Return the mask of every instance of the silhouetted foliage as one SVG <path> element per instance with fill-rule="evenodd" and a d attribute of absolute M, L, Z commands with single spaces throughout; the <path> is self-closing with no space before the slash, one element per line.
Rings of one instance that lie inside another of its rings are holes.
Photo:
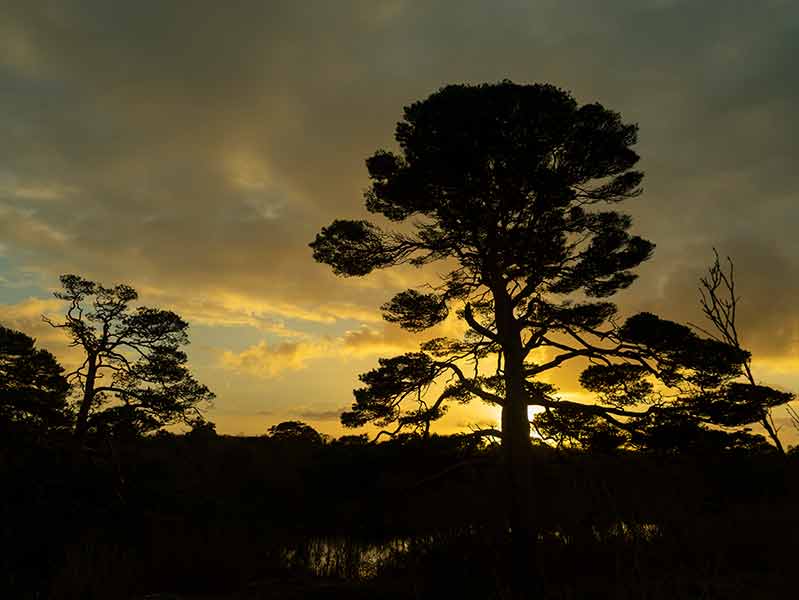
<path fill-rule="evenodd" d="M 628 441 L 628 434 L 604 420 L 596 414 L 586 414 L 583 410 L 566 408 L 556 409 L 547 409 L 533 418 L 532 423 L 535 432 L 545 441 L 552 444 L 558 448 L 572 446 L 594 452 L 606 453 L 614 451 L 625 445 Z"/>
<path fill-rule="evenodd" d="M 207 388 L 195 380 L 186 366 L 187 356 L 180 348 L 188 343 L 188 324 L 174 312 L 140 306 L 134 309 L 130 306 L 139 297 L 134 289 L 126 284 L 108 288 L 75 275 L 62 275 L 62 290 L 55 293 L 56 297 L 69 303 L 65 320 L 60 323 L 44 318 L 49 324 L 66 332 L 73 346 L 82 349 L 85 355 L 84 363 L 68 376 L 81 393 L 74 430 L 75 437 L 82 440 L 89 431 L 122 435 L 139 435 L 166 425 L 199 416 L 199 407 L 215 397 Z"/>
<path fill-rule="evenodd" d="M 518 455 L 529 443 L 528 406 L 544 407 L 537 426 L 549 436 L 607 448 L 627 443 L 631 431 L 650 427 L 656 414 L 673 421 L 681 415 L 692 422 L 731 427 L 766 421 L 768 407 L 788 402 L 792 395 L 735 380 L 749 373 L 749 354 L 739 346 L 734 329 L 718 338 L 697 336 L 690 328 L 644 312 L 616 325 L 616 306 L 605 299 L 634 281 L 633 269 L 652 254 L 652 244 L 629 233 L 630 216 L 598 207 L 638 196 L 643 173 L 635 170 L 636 126 L 624 124 L 619 115 L 596 104 L 579 106 L 569 94 L 550 85 L 517 85 L 506 81 L 495 85 L 449 86 L 406 108 L 395 134 L 401 152 L 379 151 L 366 161 L 372 185 L 366 193 L 366 208 L 393 221 L 412 220 L 411 232 L 387 232 L 366 221 L 336 221 L 321 230 L 312 244 L 315 259 L 330 265 L 338 275 L 353 276 L 404 263 L 420 266 L 446 258 L 456 265 L 431 292 L 402 291 L 382 307 L 386 320 L 418 333 L 443 321 L 453 310 L 469 327 L 463 340 L 436 338 L 422 344 L 421 351 L 380 360 L 378 368 L 362 375 L 352 409 L 342 415 L 342 424 L 353 428 L 374 422 L 392 435 L 411 429 L 428 436 L 431 423 L 445 414 L 449 404 L 477 399 L 502 407 L 502 445 L 515 444 Z M 561 399 L 552 385 L 536 381 L 542 374 L 574 359 L 591 361 L 579 380 L 599 401 L 595 406 Z M 719 301 L 718 289 L 723 281 L 717 263 L 704 287 L 708 292 L 704 310 L 715 324 L 728 323 L 731 305 Z M 445 377 L 449 379 L 437 397 L 428 400 L 425 393 Z M 492 356 L 493 373 L 480 368 Z"/>
<path fill-rule="evenodd" d="M 35 341 L 24 333 L 0 326 L 0 425 L 6 434 L 21 430 L 41 433 L 69 428 L 73 418 L 68 401 L 69 385 L 64 374 L 64 370 L 51 353 L 35 346 Z"/>
<path fill-rule="evenodd" d="M 631 318 L 611 336 L 618 340 L 622 351 L 634 350 L 640 355 L 636 363 L 595 364 L 584 370 L 580 379 L 584 388 L 595 393 L 599 403 L 619 409 L 626 406 L 649 405 L 647 413 L 619 420 L 614 412 L 580 416 L 572 407 L 559 406 L 536 416 L 533 423 L 539 433 L 559 446 L 566 444 L 589 449 L 595 448 L 597 434 L 604 449 L 626 447 L 669 452 L 692 452 L 734 450 L 766 451 L 770 447 L 762 436 L 753 434 L 743 426 L 756 423 L 763 425 L 778 450 L 784 453 L 770 417 L 770 408 L 791 402 L 795 395 L 755 383 L 750 366 L 751 354 L 741 347 L 735 324 L 736 299 L 731 261 L 729 273 L 722 272 L 717 257 L 708 278 L 702 278 L 702 308 L 718 334 L 694 327 L 710 337 L 701 338 L 689 328 L 644 312 Z M 722 297 L 719 290 L 724 287 L 729 297 Z"/>
<path fill-rule="evenodd" d="M 323 443 L 323 436 L 308 424 L 298 421 L 285 421 L 273 426 L 269 428 L 267 434 L 270 439 L 280 442 L 289 442 L 303 444 L 319 445 Z"/>
<path fill-rule="evenodd" d="M 190 430 L 185 434 L 188 438 L 199 440 L 207 440 L 217 437 L 216 426 L 213 422 L 207 420 L 202 417 L 198 416 L 188 420 L 188 425 L 190 426 Z"/>
<path fill-rule="evenodd" d="M 725 272 L 720 263 L 718 254 L 714 249 L 714 262 L 709 269 L 707 275 L 700 280 L 701 305 L 705 316 L 712 325 L 715 333 L 700 329 L 712 337 L 719 339 L 738 349 L 742 348 L 736 323 L 738 299 L 736 295 L 734 265 L 732 259 L 727 257 L 728 268 Z M 793 394 L 783 392 L 757 384 L 752 372 L 750 356 L 743 362 L 743 376 L 747 383 L 739 385 L 726 400 L 732 413 L 745 413 L 751 420 L 746 422 L 759 422 L 763 427 L 780 453 L 785 453 L 771 414 L 771 409 L 776 406 L 786 404 L 795 398 Z M 725 408 L 716 404 L 715 408 Z"/>
<path fill-rule="evenodd" d="M 369 437 L 365 434 L 360 434 L 358 435 L 347 435 L 341 436 L 333 440 L 332 443 L 335 444 L 351 446 L 363 446 L 369 444 Z"/>
<path fill-rule="evenodd" d="M 613 204 L 638 195 L 643 174 L 633 168 L 639 157 L 630 147 L 636 142 L 637 127 L 623 123 L 620 116 L 596 103 L 580 106 L 570 94 L 550 85 L 517 85 L 507 81 L 495 85 L 451 85 L 407 107 L 395 133 L 401 153 L 380 150 L 366 161 L 372 185 L 366 194 L 366 208 L 395 222 L 412 219 L 412 233 L 387 232 L 366 221 L 336 221 L 321 230 L 312 245 L 315 259 L 330 265 L 337 274 L 353 276 L 404 263 L 420 266 L 439 260 L 453 260 L 456 266 L 430 294 L 407 289 L 383 306 L 385 318 L 411 331 L 422 331 L 444 320 L 452 308 L 470 327 L 464 339 L 435 339 L 422 346 L 422 351 L 380 361 L 380 367 L 360 377 L 366 386 L 356 391 L 354 408 L 341 417 L 344 425 L 356 427 L 369 422 L 395 426 L 394 435 L 408 428 L 427 433 L 431 422 L 443 416 L 449 402 L 467 402 L 474 398 L 501 406 L 503 445 L 515 444 L 519 453 L 530 444 L 527 406 L 556 404 L 553 388 L 536 384 L 535 377 L 571 358 L 611 355 L 615 352 L 587 344 L 582 336 L 603 336 L 596 329 L 615 315 L 615 306 L 603 299 L 628 286 L 636 278 L 631 270 L 650 256 L 653 245 L 628 232 L 632 219 L 616 211 L 596 209 L 601 204 Z M 435 400 L 426 401 L 423 392 L 444 376 L 454 379 Z M 478 362 L 498 353 L 499 361 L 494 375 L 481 373 Z M 539 347 L 559 352 L 553 359 L 536 365 L 531 358 Z M 575 302 L 568 297 L 577 293 L 592 300 Z M 459 365 L 472 361 L 471 376 Z"/>
<path fill-rule="evenodd" d="M 711 425 L 720 425 L 698 417 L 689 411 L 667 407 L 654 409 L 644 416 L 622 423 L 615 424 L 595 415 L 589 415 L 563 408 L 548 410 L 536 416 L 533 420 L 534 429 L 542 438 L 558 447 L 572 447 L 599 453 L 616 452 L 623 448 L 662 454 L 716 454 L 721 452 L 740 451 L 756 453 L 770 452 L 772 448 L 762 435 L 752 434 L 750 429 L 746 428 L 730 431 Z"/>

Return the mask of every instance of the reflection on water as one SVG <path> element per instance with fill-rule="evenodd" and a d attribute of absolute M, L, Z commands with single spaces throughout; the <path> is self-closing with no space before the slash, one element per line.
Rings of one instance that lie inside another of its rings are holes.
<path fill-rule="evenodd" d="M 282 554 L 282 559 L 286 567 L 307 570 L 318 576 L 331 577 L 366 579 L 374 577 L 381 566 L 408 553 L 413 543 L 418 543 L 420 538 L 396 538 L 385 541 L 375 542 L 364 541 L 342 536 L 320 537 L 306 539 L 285 547 Z"/>
<path fill-rule="evenodd" d="M 417 549 L 427 549 L 439 543 L 453 543 L 452 533 L 445 535 L 435 535 L 394 538 L 380 541 L 368 541 L 342 536 L 333 536 L 306 538 L 285 546 L 281 554 L 282 563 L 288 568 L 302 570 L 318 576 L 351 579 L 368 579 L 376 576 L 381 568 L 389 564 L 394 564 Z M 556 541 L 564 545 L 574 545 L 611 542 L 615 540 L 651 542 L 661 536 L 661 529 L 654 523 L 640 523 L 619 521 L 601 529 L 596 526 L 581 529 L 565 528 L 552 530 L 539 534 L 539 541 Z M 472 541 L 483 541 L 488 545 L 498 542 L 496 538 L 478 530 L 459 533 L 462 540 L 471 537 Z"/>

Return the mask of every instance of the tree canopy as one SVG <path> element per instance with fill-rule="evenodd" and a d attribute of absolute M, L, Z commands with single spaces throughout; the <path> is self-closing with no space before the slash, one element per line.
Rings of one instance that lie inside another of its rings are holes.
<path fill-rule="evenodd" d="M 642 365 L 630 364 L 594 365 L 584 371 L 580 379 L 584 388 L 595 393 L 601 404 L 650 406 L 646 413 L 627 420 L 619 420 L 606 413 L 586 414 L 564 405 L 549 409 L 533 418 L 533 427 L 544 439 L 590 449 L 610 449 L 622 446 L 638 449 L 664 452 L 738 450 L 762 451 L 770 447 L 762 435 L 752 434 L 747 425 L 756 423 L 762 426 L 779 452 L 784 450 L 771 416 L 771 409 L 792 401 L 795 395 L 757 382 L 752 374 L 750 353 L 741 346 L 736 323 L 736 298 L 732 260 L 727 273 L 722 269 L 717 254 L 707 276 L 700 279 L 700 305 L 711 326 L 711 330 L 694 324 L 691 328 L 645 314 L 636 315 L 613 335 L 619 339 L 640 344 L 644 351 L 638 361 L 652 366 L 655 377 Z"/>
<path fill-rule="evenodd" d="M 187 354 L 180 348 L 188 343 L 188 324 L 174 312 L 140 306 L 134 309 L 131 305 L 139 296 L 131 286 L 119 285 L 109 288 L 75 275 L 61 275 L 62 290 L 55 293 L 55 297 L 69 302 L 64 322 L 44 318 L 51 326 L 64 330 L 71 339 L 71 345 L 83 350 L 85 357 L 81 366 L 69 374 L 69 379 L 81 390 L 74 432 L 77 438 L 83 438 L 89 430 L 139 434 L 179 421 L 187 421 L 199 415 L 199 408 L 213 399 L 213 393 L 194 379 L 187 367 Z"/>
<path fill-rule="evenodd" d="M 628 286 L 636 278 L 632 270 L 651 255 L 653 244 L 629 232 L 631 218 L 613 210 L 596 210 L 639 195 L 643 173 L 634 169 L 639 157 L 631 148 L 637 138 L 637 126 L 623 123 L 620 115 L 595 103 L 580 106 L 570 94 L 551 85 L 518 85 L 507 81 L 496 84 L 446 86 L 423 101 L 407 106 L 394 134 L 401 153 L 378 150 L 366 163 L 372 185 L 366 193 L 366 208 L 395 222 L 413 218 L 412 233 L 385 231 L 368 222 L 336 220 L 318 234 L 312 245 L 314 257 L 342 275 L 365 275 L 374 269 L 408 263 L 419 266 L 441 259 L 455 265 L 431 293 L 408 290 L 397 295 L 383 307 L 386 318 L 412 331 L 420 331 L 444 320 L 453 306 L 470 327 L 464 339 L 432 339 L 420 352 L 382 360 L 379 368 L 361 377 L 366 386 L 357 391 L 353 410 L 341 417 L 345 425 L 357 426 L 370 421 L 426 428 L 443 413 L 446 401 L 466 401 L 474 397 L 503 407 L 503 441 L 510 435 L 523 445 L 529 439 L 528 404 L 547 402 L 549 387 L 535 381 L 535 377 L 569 359 L 596 353 L 582 340 L 581 332 L 591 332 L 615 315 L 615 306 L 603 299 Z M 447 373 L 457 379 L 430 405 L 421 399 L 413 410 L 402 410 L 402 402 Z M 492 354 L 500 355 L 494 375 L 481 374 L 476 363 Z M 561 352 L 551 359 L 537 364 L 529 359 L 539 347 Z M 458 363 L 467 360 L 475 363 L 474 375 L 467 375 Z M 567 346 L 558 337 L 568 335 L 578 345 Z"/>
<path fill-rule="evenodd" d="M 51 353 L 36 346 L 35 340 L 21 332 L 0 326 L 0 422 L 3 428 L 18 431 L 22 429 L 37 432 L 45 432 L 57 429 L 64 429 L 70 426 L 72 417 L 68 400 L 70 386 L 64 374 L 64 370 Z"/>
<path fill-rule="evenodd" d="M 324 437 L 311 426 L 301 421 L 284 421 L 268 428 L 267 435 L 270 439 L 281 442 L 310 445 L 321 445 L 324 441 Z"/>

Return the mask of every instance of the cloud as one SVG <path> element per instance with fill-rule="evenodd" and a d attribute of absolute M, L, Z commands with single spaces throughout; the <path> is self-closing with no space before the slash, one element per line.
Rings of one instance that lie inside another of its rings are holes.
<path fill-rule="evenodd" d="M 386 336 L 384 331 L 364 327 L 358 330 L 345 332 L 343 336 L 337 338 L 327 337 L 306 338 L 295 341 L 286 341 L 275 344 L 261 341 L 238 352 L 224 350 L 220 355 L 219 362 L 223 368 L 233 371 L 267 379 L 275 378 L 288 371 L 297 371 L 307 368 L 309 362 L 323 359 L 327 361 L 338 361 L 356 357 L 391 355 L 418 348 L 418 340 L 403 336 Z"/>
<path fill-rule="evenodd" d="M 64 311 L 64 303 L 54 298 L 44 299 L 31 297 L 14 304 L 0 304 L 0 324 L 6 327 L 20 331 L 36 340 L 37 346 L 52 352 L 66 369 L 70 370 L 80 365 L 83 360 L 82 350 L 70 346 L 70 339 L 59 329 L 55 329 L 42 320 L 42 315 L 47 316 L 58 322 Z"/>
<path fill-rule="evenodd" d="M 145 288 L 140 290 L 140 296 L 145 303 L 172 308 L 193 324 L 222 327 L 239 327 L 246 326 L 283 338 L 292 338 L 303 337 L 303 333 L 289 328 L 281 317 L 285 316 L 296 317 L 295 312 L 282 310 L 278 307 L 229 295 L 209 296 L 204 295 L 178 296 L 166 294 L 159 290 Z"/>
<path fill-rule="evenodd" d="M 0 317 L 4 322 L 17 327 L 24 327 L 28 329 L 40 329 L 44 331 L 50 331 L 53 330 L 42 321 L 42 315 L 54 317 L 63 312 L 64 302 L 55 298 L 47 299 L 30 297 L 15 304 L 10 304 L 0 305 Z"/>
<path fill-rule="evenodd" d="M 20 181 L 18 177 L 12 173 L 0 171 L 0 200 L 17 200 L 28 203 L 38 203 L 45 205 L 62 199 L 78 192 L 78 190 L 55 181 L 44 179 L 37 181 Z"/>
<path fill-rule="evenodd" d="M 736 325 L 742 345 L 752 352 L 756 362 L 760 360 L 791 362 L 799 360 L 799 307 L 794 300 L 799 294 L 799 261 L 794 254 L 789 254 L 783 245 L 772 239 L 760 239 L 750 234 L 720 240 L 715 246 L 719 252 L 723 268 L 728 269 L 727 256 L 733 261 L 737 302 Z M 702 314 L 700 302 L 700 278 L 705 276 L 714 259 L 710 245 L 696 244 L 686 248 L 686 254 L 659 274 L 658 290 L 648 296 L 642 296 L 630 303 L 636 310 L 649 310 L 665 317 L 683 322 L 690 322 L 712 331 L 712 326 Z"/>
<path fill-rule="evenodd" d="M 283 342 L 272 346 L 263 341 L 237 353 L 228 350 L 223 352 L 220 357 L 220 362 L 223 367 L 232 371 L 265 378 L 274 378 L 286 371 L 294 371 L 302 369 L 306 366 L 307 361 L 325 356 L 328 347 L 324 343 L 306 342 Z"/>
<path fill-rule="evenodd" d="M 403 331 L 398 327 L 384 324 L 379 328 L 365 326 L 355 330 L 347 331 L 339 341 L 339 352 L 348 355 L 358 356 L 381 355 L 391 355 L 418 350 L 420 338 L 416 335 Z"/>
<path fill-rule="evenodd" d="M 70 239 L 70 235 L 31 210 L 24 210 L 6 205 L 0 204 L 0 233 L 7 244 L 12 243 L 16 246 L 22 246 L 34 244 L 39 248 L 46 248 L 51 251 L 65 250 Z"/>
<path fill-rule="evenodd" d="M 796 85 L 790 84 L 796 40 L 789 27 L 798 11 L 791 3 L 742 4 L 734 11 L 720 9 L 720 3 L 622 2 L 598 9 L 590 2 L 506 5 L 501 11 L 478 3 L 425 7 L 415 2 L 344 2 L 335 4 L 244 3 L 220 13 L 211 1 L 194 2 L 190 11 L 161 3 L 134 3 L 111 11 L 103 3 L 67 2 L 42 7 L 7 7 L 2 28 L 7 49 L 5 112 L 0 119 L 9 132 L 0 164 L 19 184 L 3 239 L 53 275 L 74 270 L 101 281 L 124 280 L 179 296 L 187 289 L 207 295 L 227 294 L 267 306 L 277 315 L 329 321 L 363 317 L 386 300 L 385 286 L 407 287 L 379 276 L 359 281 L 338 279 L 311 260 L 307 244 L 331 218 L 362 215 L 363 159 L 379 147 L 392 145 L 391 132 L 403 106 L 450 81 L 492 81 L 503 78 L 551 80 L 575 91 L 582 101 L 599 99 L 640 124 L 648 196 L 635 202 L 640 227 L 670 255 L 691 235 L 718 239 L 735 226 L 735 214 L 750 214 L 761 233 L 775 227 L 786 234 L 790 219 L 773 219 L 788 204 L 793 177 Z M 59 196 L 59 205 L 26 217 L 19 209 Z M 768 200 L 753 211 L 748 199 L 765 191 Z M 718 209 L 712 221 L 705 218 L 709 206 Z"/>
<path fill-rule="evenodd" d="M 302 419 L 307 419 L 313 421 L 334 421 L 338 422 L 342 412 L 349 410 L 350 406 L 345 406 L 337 409 L 323 409 L 319 410 L 309 409 L 300 409 L 297 413 L 298 417 Z"/>
<path fill-rule="evenodd" d="M 384 322 L 380 324 L 364 324 L 360 328 L 346 331 L 341 336 L 305 336 L 303 339 L 271 345 L 264 340 L 237 353 L 226 349 L 221 354 L 220 363 L 224 368 L 264 378 L 274 378 L 286 371 L 296 371 L 306 368 L 310 361 L 323 359 L 329 361 L 344 361 L 366 357 L 391 356 L 419 350 L 420 343 L 424 340 L 442 336 L 461 337 L 464 328 L 463 323 L 452 313 L 445 321 L 420 335 L 407 332 L 396 325 Z"/>
<path fill-rule="evenodd" d="M 299 369 L 309 361 L 334 356 L 341 360 L 412 349 L 416 341 L 382 325 L 377 308 L 395 292 L 429 279 L 431 271 L 393 270 L 358 279 L 339 278 L 313 260 L 307 243 L 334 218 L 363 218 L 362 192 L 368 182 L 362 161 L 380 147 L 393 147 L 393 129 L 403 107 L 448 83 L 496 81 L 506 77 L 519 82 L 548 81 L 573 91 L 581 102 L 599 101 L 640 125 L 639 151 L 646 174 L 644 196 L 629 203 L 637 232 L 659 244 L 654 259 L 640 270 L 640 280 L 618 299 L 625 312 L 648 306 L 671 318 L 697 318 L 695 284 L 715 245 L 733 256 L 741 274 L 741 322 L 745 339 L 759 357 L 777 362 L 794 356 L 798 309 L 791 303 L 797 271 L 799 206 L 796 202 L 799 81 L 796 77 L 798 3 L 775 0 L 759 2 L 628 0 L 613 3 L 537 1 L 501 4 L 446 1 L 239 2 L 223 11 L 211 0 L 182 3 L 67 0 L 55 3 L 4 3 L 0 31 L 0 130 L 0 254 L 54 284 L 59 273 L 74 272 L 104 283 L 126 282 L 140 290 L 144 304 L 172 308 L 196 324 L 250 327 L 283 341 L 227 358 L 230 366 L 277 376 L 281 368 L 256 367 L 261 359 Z"/>

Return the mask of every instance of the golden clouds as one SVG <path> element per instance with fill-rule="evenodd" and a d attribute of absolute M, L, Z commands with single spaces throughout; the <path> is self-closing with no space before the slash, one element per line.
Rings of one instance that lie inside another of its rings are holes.
<path fill-rule="evenodd" d="M 388 356 L 416 350 L 418 349 L 420 338 L 397 327 L 384 324 L 379 328 L 364 326 L 356 330 L 347 331 L 338 342 L 343 353 L 349 356 Z"/>
<path fill-rule="evenodd" d="M 258 152 L 241 148 L 235 148 L 231 150 L 224 150 L 221 158 L 222 170 L 227 181 L 231 188 L 241 193 L 244 204 L 251 208 L 260 219 L 276 219 L 290 198 L 295 202 L 299 200 L 297 192 L 290 189 L 286 183 L 279 180 L 273 169 L 268 164 L 265 158 Z"/>
<path fill-rule="evenodd" d="M 209 326 L 250 326 L 262 331 L 285 337 L 296 337 L 305 335 L 291 330 L 285 326 L 284 320 L 289 319 L 319 325 L 331 325 L 340 320 L 351 320 L 367 323 L 380 322 L 381 317 L 377 309 L 358 305 L 351 302 L 335 302 L 319 303 L 310 298 L 304 304 L 268 299 L 256 294 L 236 293 L 212 287 L 188 295 L 176 294 L 173 290 L 149 285 L 137 286 L 142 296 L 148 298 L 147 303 L 170 307 L 192 322 Z"/>
<path fill-rule="evenodd" d="M 64 303 L 60 300 L 54 298 L 50 299 L 46 299 L 30 297 L 15 304 L 8 304 L 0 305 L 0 320 L 13 326 L 37 327 L 37 324 L 45 325 L 44 331 L 53 329 L 42 322 L 42 315 L 51 316 L 59 314 L 62 310 Z"/>
<path fill-rule="evenodd" d="M 288 371 L 297 371 L 309 367 L 308 363 L 316 360 L 335 361 L 372 356 L 392 355 L 413 350 L 418 348 L 418 339 L 394 327 L 384 327 L 380 329 L 365 326 L 357 330 L 348 331 L 338 338 L 326 337 L 307 338 L 299 340 L 285 341 L 274 344 L 262 341 L 239 352 L 223 351 L 219 357 L 220 366 L 231 371 L 268 379 L 277 377 Z"/>
<path fill-rule="evenodd" d="M 51 223 L 31 209 L 22 209 L 0 204 L 0 236 L 7 241 L 23 246 L 34 245 L 52 250 L 56 248 L 63 250 L 67 242 L 71 241 L 71 236 L 56 225 Z"/>
<path fill-rule="evenodd" d="M 74 194 L 79 191 L 75 186 L 67 185 L 62 182 L 46 178 L 38 179 L 27 179 L 21 178 L 12 173 L 0 171 L 0 197 L 4 197 L 22 202 L 47 203 L 64 199 L 70 195 Z"/>
<path fill-rule="evenodd" d="M 249 191 L 261 191 L 273 186 L 272 177 L 264 160 L 254 153 L 243 150 L 231 150 L 223 153 L 222 162 L 229 182 L 232 186 Z"/>
<path fill-rule="evenodd" d="M 572 89 L 581 101 L 601 100 L 641 124 L 641 151 L 647 173 L 647 194 L 634 204 L 637 232 L 659 244 L 657 255 L 625 297 L 667 317 L 695 319 L 696 281 L 713 245 L 745 234 L 785 246 L 780 259 L 742 246 L 720 247 L 757 278 L 742 282 L 742 332 L 756 355 L 793 365 L 799 328 L 795 223 L 796 103 L 796 3 L 773 3 L 766 12 L 754 2 L 718 20 L 720 1 L 697 3 L 688 18 L 681 3 L 622 1 L 599 14 L 589 3 L 509 3 L 500 10 L 489 3 L 418 3 L 402 0 L 302 3 L 242 2 L 220 12 L 217 1 L 196 0 L 189 11 L 168 3 L 86 3 L 65 1 L 45 3 L 10 3 L 0 20 L 0 86 L 4 91 L 0 123 L 5 136 L 0 153 L 0 250 L 10 261 L 44 274 L 49 285 L 62 272 L 77 272 L 108 285 L 125 281 L 140 291 L 143 304 L 173 309 L 193 324 L 214 328 L 250 328 L 246 344 L 261 337 L 269 340 L 236 353 L 218 342 L 214 361 L 225 355 L 225 368 L 273 379 L 320 361 L 335 361 L 341 390 L 357 384 L 354 360 L 415 350 L 420 339 L 382 324 L 378 308 L 395 292 L 437 278 L 433 268 L 388 270 L 362 279 L 340 279 L 312 260 L 307 242 L 334 218 L 361 218 L 366 173 L 362 161 L 380 147 L 391 147 L 393 129 L 403 106 L 447 83 L 536 78 Z M 287 384 L 234 384 L 218 404 L 242 402 L 247 394 L 290 396 Z M 573 392 L 579 369 L 569 364 L 551 374 L 551 381 Z M 24 323 L 27 332 L 49 341 L 36 313 Z M 460 324 L 451 319 L 429 335 L 458 335 Z M 699 254 L 702 265 L 690 272 L 677 268 Z M 650 282 L 667 279 L 662 302 Z M 344 402 L 342 395 L 328 400 L 334 408 Z M 672 44 L 675 30 L 681 31 L 681 44 Z M 1 308 L 0 319 L 18 309 Z"/>
<path fill-rule="evenodd" d="M 42 70 L 42 57 L 34 41 L 26 30 L 13 27 L 6 21 L 5 25 L 0 22 L 0 63 L 4 66 L 18 71 L 27 75 L 37 75 Z"/>
<path fill-rule="evenodd" d="M 60 329 L 56 329 L 45 323 L 42 319 L 42 315 L 50 317 L 57 322 L 64 311 L 64 303 L 54 298 L 50 299 L 35 298 L 31 297 L 14 304 L 0 304 L 0 324 L 23 332 L 36 340 L 37 346 L 53 353 L 66 369 L 70 370 L 80 365 L 83 359 L 82 353 L 79 349 L 70 347 L 69 340 Z"/>
<path fill-rule="evenodd" d="M 226 369 L 268 379 L 275 378 L 287 371 L 296 371 L 309 367 L 308 363 L 316 360 L 335 361 L 383 356 L 390 356 L 418 350 L 421 341 L 434 337 L 444 336 L 459 337 L 463 332 L 463 323 L 451 314 L 445 321 L 422 335 L 407 332 L 395 325 L 383 322 L 364 324 L 359 328 L 346 331 L 341 336 L 319 336 L 313 337 L 296 332 L 290 332 L 295 339 L 272 344 L 262 341 L 239 352 L 225 350 L 219 356 L 219 365 Z M 380 317 L 375 313 L 370 313 L 370 321 Z"/>
<path fill-rule="evenodd" d="M 270 345 L 263 341 L 238 353 L 225 351 L 221 354 L 220 363 L 223 367 L 237 373 L 243 373 L 259 377 L 268 378 L 276 377 L 286 371 L 294 371 L 304 368 L 308 360 L 325 356 L 327 352 L 326 344 L 311 342 L 283 342 L 276 345 Z"/>

